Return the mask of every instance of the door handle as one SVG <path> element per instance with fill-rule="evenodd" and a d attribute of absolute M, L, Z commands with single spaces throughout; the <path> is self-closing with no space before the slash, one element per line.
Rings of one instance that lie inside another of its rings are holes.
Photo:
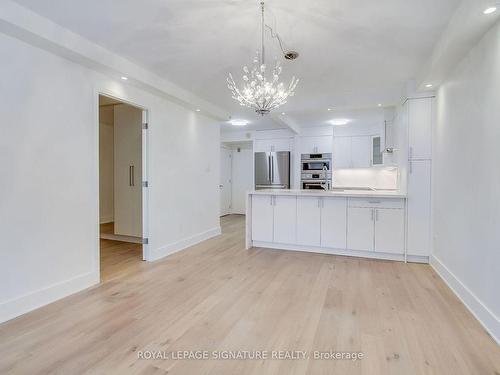
<path fill-rule="evenodd" d="M 413 147 L 410 146 L 409 149 L 409 158 L 412 159 L 413 157 Z"/>
<path fill-rule="evenodd" d="M 135 166 L 131 165 L 129 167 L 129 186 L 131 186 L 131 187 L 135 185 L 134 182 L 134 167 Z"/>
<path fill-rule="evenodd" d="M 375 210 L 375 221 L 378 221 L 379 217 L 379 213 L 378 210 Z"/>
<path fill-rule="evenodd" d="M 374 221 L 374 209 L 371 209 L 371 220 Z"/>
<path fill-rule="evenodd" d="M 409 173 L 412 174 L 413 170 L 413 163 L 410 159 L 409 164 Z"/>

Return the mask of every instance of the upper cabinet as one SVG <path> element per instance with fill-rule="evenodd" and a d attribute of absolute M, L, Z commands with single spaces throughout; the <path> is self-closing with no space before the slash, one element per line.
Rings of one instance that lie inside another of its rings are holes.
<path fill-rule="evenodd" d="M 410 160 L 427 160 L 432 158 L 432 131 L 434 98 L 420 98 L 416 99 L 410 99 L 406 102 L 408 119 L 408 139 L 409 143 L 408 156 Z"/>
<path fill-rule="evenodd" d="M 346 169 L 351 168 L 352 163 L 351 154 L 351 137 L 334 137 L 333 148 L 333 169 Z"/>
<path fill-rule="evenodd" d="M 327 135 L 323 136 L 304 136 L 300 137 L 300 153 L 303 154 L 332 153 L 332 144 L 333 140 L 331 135 Z"/>
<path fill-rule="evenodd" d="M 333 165 L 334 169 L 366 168 L 371 167 L 372 163 L 371 156 L 373 152 L 372 147 L 372 136 L 341 136 L 339 137 L 334 137 L 333 156 Z"/>
<path fill-rule="evenodd" d="M 292 151 L 293 138 L 277 138 L 273 139 L 258 139 L 254 141 L 254 152 L 269 152 L 288 151 Z"/>
<path fill-rule="evenodd" d="M 375 136 L 371 137 L 371 162 L 373 166 L 383 165 L 384 163 L 383 153 L 382 146 L 382 140 L 381 136 Z"/>
<path fill-rule="evenodd" d="M 371 167 L 371 144 L 372 136 L 356 136 L 351 138 L 351 150 L 352 164 L 352 168 L 367 168 Z"/>

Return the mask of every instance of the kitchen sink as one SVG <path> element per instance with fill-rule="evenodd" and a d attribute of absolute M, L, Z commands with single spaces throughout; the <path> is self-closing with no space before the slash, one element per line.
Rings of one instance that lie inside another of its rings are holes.
<path fill-rule="evenodd" d="M 375 191 L 376 189 L 368 187 L 335 187 L 330 190 L 332 191 L 340 191 L 338 192 L 347 191 Z"/>

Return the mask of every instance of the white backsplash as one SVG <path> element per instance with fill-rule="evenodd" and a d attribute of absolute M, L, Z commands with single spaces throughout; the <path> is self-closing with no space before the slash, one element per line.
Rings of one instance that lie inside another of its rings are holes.
<path fill-rule="evenodd" d="M 341 169 L 333 171 L 333 187 L 369 187 L 377 189 L 397 190 L 399 186 L 398 181 L 399 170 L 395 167 L 390 167 L 386 168 L 377 168 L 355 169 Z"/>

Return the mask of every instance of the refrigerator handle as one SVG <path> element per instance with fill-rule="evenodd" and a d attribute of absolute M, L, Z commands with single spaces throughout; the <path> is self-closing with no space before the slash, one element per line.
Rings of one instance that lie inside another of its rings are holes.
<path fill-rule="evenodd" d="M 272 183 L 271 170 L 272 166 L 271 161 L 271 156 L 269 153 L 268 158 L 268 171 L 269 183 Z"/>
<path fill-rule="evenodd" d="M 271 156 L 271 183 L 274 183 L 274 157 L 272 153 Z"/>

